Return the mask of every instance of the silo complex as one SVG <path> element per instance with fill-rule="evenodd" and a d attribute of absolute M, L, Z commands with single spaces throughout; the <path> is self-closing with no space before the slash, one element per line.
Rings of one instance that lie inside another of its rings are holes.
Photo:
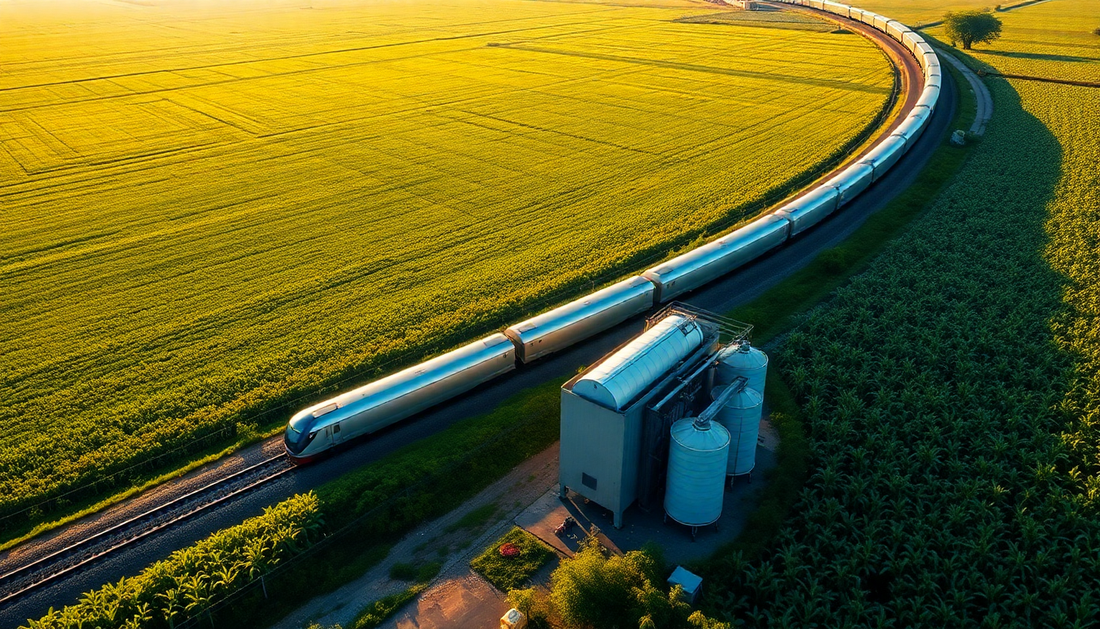
<path fill-rule="evenodd" d="M 768 361 L 767 355 L 762 351 L 752 346 L 746 341 L 731 344 L 719 352 L 716 379 L 715 385 L 730 384 L 738 376 L 748 379 L 748 387 L 758 392 L 762 397 L 764 393 Z"/>
<path fill-rule="evenodd" d="M 674 423 L 671 432 L 664 508 L 668 517 L 682 524 L 695 528 L 715 523 L 722 513 L 727 463 L 730 444 L 730 434 L 721 424 L 698 418 L 685 418 Z"/>
<path fill-rule="evenodd" d="M 729 386 L 737 387 L 736 391 L 727 397 L 724 404 L 718 409 L 715 419 L 729 431 L 731 438 L 726 475 L 732 476 L 748 474 L 755 468 L 756 450 L 763 409 L 763 400 L 761 394 L 747 386 L 744 380 L 739 380 L 733 384 L 716 387 L 712 392 L 712 399 L 718 400 Z"/>
<path fill-rule="evenodd" d="M 608 510 L 616 529 L 623 525 L 623 512 L 634 503 L 642 511 L 665 512 L 668 518 L 695 528 L 716 522 L 720 515 L 731 445 L 731 433 L 714 418 L 720 407 L 709 400 L 723 339 L 746 340 L 752 326 L 681 304 L 673 304 L 648 319 L 645 330 L 562 385 L 559 468 L 560 496 L 568 501 L 575 494 Z"/>

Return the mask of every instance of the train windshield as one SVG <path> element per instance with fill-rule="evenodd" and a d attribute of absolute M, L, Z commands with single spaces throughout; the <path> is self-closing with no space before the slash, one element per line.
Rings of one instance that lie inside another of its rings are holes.
<path fill-rule="evenodd" d="M 301 452 L 310 441 L 306 435 L 310 428 L 314 418 L 309 414 L 293 417 L 288 424 L 284 437 L 287 445 L 291 452 Z"/>

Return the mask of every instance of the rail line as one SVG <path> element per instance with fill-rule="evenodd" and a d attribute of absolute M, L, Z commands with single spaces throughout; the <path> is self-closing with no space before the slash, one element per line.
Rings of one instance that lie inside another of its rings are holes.
<path fill-rule="evenodd" d="M 39 559 L 28 558 L 25 564 L 0 575 L 0 607 L 42 586 L 83 569 L 88 569 L 108 555 L 164 530 L 197 514 L 223 503 L 287 473 L 294 469 L 286 455 L 280 454 L 238 471 L 92 535 L 74 542 Z M 886 51 L 896 69 L 905 77 L 905 89 L 901 114 L 881 131 L 880 139 L 889 136 L 915 107 L 921 92 L 921 67 L 914 52 L 908 50 L 905 41 L 894 41 L 889 34 L 879 34 L 880 29 L 865 21 L 860 22 L 846 15 L 827 18 L 843 20 L 873 39 Z M 823 10 L 822 0 L 777 0 L 787 8 L 791 5 Z M 847 164 L 836 171 L 842 173 L 872 149 L 868 147 L 862 150 Z M 835 7 L 848 8 L 831 2 L 823 2 Z"/>
<path fill-rule="evenodd" d="M 296 468 L 284 452 L 215 480 L 201 487 L 68 545 L 45 556 L 32 560 L 0 575 L 0 606 L 52 581 L 77 571 L 127 546 L 251 490 L 292 471 Z"/>

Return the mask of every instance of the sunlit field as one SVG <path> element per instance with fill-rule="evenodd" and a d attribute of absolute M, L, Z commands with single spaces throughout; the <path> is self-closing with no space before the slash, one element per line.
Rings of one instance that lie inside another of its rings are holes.
<path fill-rule="evenodd" d="M 29 0 L 0 2 L 0 341 L 0 510 L 5 513 L 221 429 L 228 444 L 240 425 L 276 426 L 308 399 L 400 365 L 425 352 L 440 351 L 650 263 L 675 248 L 729 226 L 857 139 L 888 102 L 895 78 L 882 52 L 862 37 L 798 19 L 711 17 L 729 10 L 702 2 L 600 3 L 487 0 L 420 2 L 56 2 Z"/>

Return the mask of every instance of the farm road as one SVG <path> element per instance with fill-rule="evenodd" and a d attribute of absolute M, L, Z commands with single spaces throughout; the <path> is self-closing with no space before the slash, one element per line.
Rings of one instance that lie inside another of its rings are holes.
<path fill-rule="evenodd" d="M 403 446 L 444 429 L 458 421 L 489 411 L 506 398 L 535 385 L 569 376 L 641 331 L 644 318 L 638 317 L 585 342 L 490 383 L 444 405 L 403 422 L 329 458 L 285 476 L 216 509 L 212 509 L 148 541 L 123 550 L 80 573 L 57 581 L 0 609 L 0 627 L 16 627 L 29 618 L 38 618 L 48 610 L 76 602 L 81 593 L 138 572 L 145 566 L 216 531 L 262 512 L 263 508 L 297 493 L 308 491 L 337 476 L 373 462 Z M 722 279 L 684 297 L 683 302 L 721 313 L 751 300 L 810 262 L 817 254 L 840 243 L 914 181 L 942 139 L 955 113 L 956 87 L 949 75 L 945 77 L 941 101 L 927 130 L 909 153 L 884 177 L 843 210 L 792 242 Z M 0 567 L 16 553 L 32 555 L 47 552 L 69 541 L 77 527 L 67 527 L 0 556 Z M 182 478 L 180 484 L 192 482 L 195 475 L 208 474 L 224 465 L 241 466 L 277 446 L 271 440 L 234 455 L 229 463 L 218 462 Z M 173 490 L 175 482 L 79 523 L 85 528 L 101 518 L 119 520 L 116 510 L 135 508 L 135 504 L 155 495 L 162 499 Z M 897 55 L 898 45 L 890 49 Z"/>

